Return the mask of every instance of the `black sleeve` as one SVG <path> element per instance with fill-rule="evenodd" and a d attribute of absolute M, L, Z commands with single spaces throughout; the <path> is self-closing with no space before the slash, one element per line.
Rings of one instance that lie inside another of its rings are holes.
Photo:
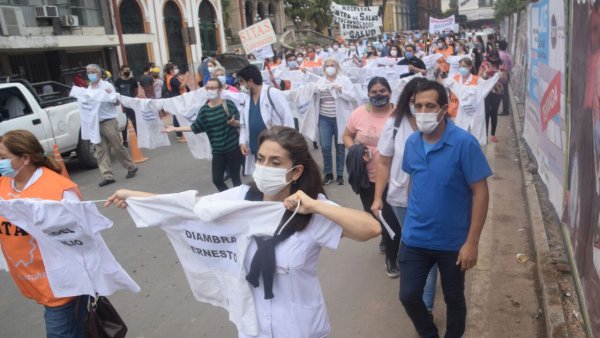
<path fill-rule="evenodd" d="M 425 65 L 424 61 L 420 60 L 422 59 L 417 59 L 415 66 L 416 67 L 420 69 L 426 69 L 426 65 Z"/>

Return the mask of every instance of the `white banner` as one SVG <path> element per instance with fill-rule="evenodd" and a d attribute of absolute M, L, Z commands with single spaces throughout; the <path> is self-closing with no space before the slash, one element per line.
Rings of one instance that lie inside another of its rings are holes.
<path fill-rule="evenodd" d="M 258 60 L 262 60 L 273 57 L 274 55 L 272 47 L 270 44 L 256 49 L 252 51 L 252 53 L 256 58 Z"/>
<path fill-rule="evenodd" d="M 256 49 L 269 45 L 276 43 L 277 39 L 273 28 L 270 19 L 266 19 L 242 30 L 238 33 L 246 53 L 250 53 Z"/>
<path fill-rule="evenodd" d="M 455 19 L 454 15 L 444 19 L 438 19 L 431 17 L 429 19 L 429 33 L 431 34 L 438 33 L 442 33 L 446 31 L 451 31 L 455 29 Z"/>
<path fill-rule="evenodd" d="M 332 2 L 330 9 L 332 13 L 334 21 L 339 24 L 341 34 L 344 38 L 353 39 L 378 36 L 382 34 L 381 28 L 382 24 L 382 20 L 379 14 L 379 6 L 370 6 L 364 7 L 340 5 Z"/>

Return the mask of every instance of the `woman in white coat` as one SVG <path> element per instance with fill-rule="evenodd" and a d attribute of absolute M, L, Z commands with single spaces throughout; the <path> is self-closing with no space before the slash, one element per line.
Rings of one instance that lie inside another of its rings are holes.
<path fill-rule="evenodd" d="M 487 145 L 487 140 L 485 118 L 485 107 L 484 102 L 485 98 L 490 92 L 500 77 L 500 73 L 497 73 L 492 77 L 486 80 L 480 78 L 473 74 L 473 62 L 468 56 L 459 61 L 459 73 L 454 76 L 442 79 L 442 72 L 437 80 L 451 91 L 458 99 L 458 112 L 455 121 L 456 125 L 472 134 L 478 140 L 481 145 Z"/>
<path fill-rule="evenodd" d="M 356 93 L 350 79 L 341 73 L 340 64 L 334 59 L 330 58 L 325 61 L 323 67 L 323 77 L 315 83 L 310 84 L 312 93 L 312 107 L 305 119 L 301 132 L 311 140 L 318 140 L 321 145 L 324 165 L 324 185 L 330 184 L 334 180 L 333 171 L 332 144 L 335 144 L 336 154 L 336 183 L 342 186 L 345 158 L 345 150 L 342 137 L 349 117 L 356 107 Z"/>
<path fill-rule="evenodd" d="M 263 85 L 263 79 L 261 73 L 256 66 L 248 65 L 238 72 L 242 92 L 248 95 L 240 115 L 240 132 L 239 139 L 240 149 L 245 158 L 245 175 L 251 175 L 254 169 L 254 160 L 258 147 L 258 135 L 265 129 L 269 129 L 273 126 L 285 126 L 293 128 L 294 124 L 292 112 L 284 95 L 280 90 L 269 86 Z"/>

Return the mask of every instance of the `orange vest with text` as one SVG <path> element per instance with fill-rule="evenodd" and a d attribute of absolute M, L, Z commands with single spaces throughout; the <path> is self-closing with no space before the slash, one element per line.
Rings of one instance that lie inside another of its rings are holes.
<path fill-rule="evenodd" d="M 73 297 L 61 298 L 56 298 L 51 289 L 46 274 L 46 269 L 39 248 L 35 239 L 17 225 L 11 223 L 0 216 L 0 244 L 12 277 L 24 296 L 48 307 L 56 307 L 64 305 L 74 299 Z M 6 177 L 0 177 L 0 197 L 7 200 L 15 198 L 37 198 L 47 200 L 62 200 L 64 191 L 74 189 L 80 193 L 75 183 L 47 168 L 42 166 L 42 174 L 37 181 L 20 193 L 13 191 L 11 183 L 13 179 Z"/>
<path fill-rule="evenodd" d="M 457 116 L 459 105 L 459 100 L 450 90 L 449 97 L 448 113 L 453 119 Z M 468 83 L 465 85 L 476 86 L 478 82 L 478 76 L 474 75 L 471 75 L 472 80 Z M 454 79 L 457 82 L 461 81 L 460 80 L 460 74 L 455 74 Z"/>

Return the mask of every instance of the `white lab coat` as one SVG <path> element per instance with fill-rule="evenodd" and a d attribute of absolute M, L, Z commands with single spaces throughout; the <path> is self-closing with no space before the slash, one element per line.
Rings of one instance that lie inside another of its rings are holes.
<path fill-rule="evenodd" d="M 263 84 L 260 96 L 260 109 L 264 124 L 269 128 L 272 126 L 284 126 L 294 128 L 294 122 L 291 108 L 282 92 L 278 89 L 271 87 L 270 92 L 271 101 L 267 95 L 269 87 Z M 249 112 L 251 96 L 249 96 L 245 102 L 244 106 L 240 113 L 240 129 L 239 144 L 249 144 L 249 129 L 248 125 L 249 117 Z M 254 155 L 250 154 L 245 158 L 245 169 L 244 171 L 246 175 L 252 175 L 254 168 Z M 270 104 L 273 102 L 274 107 Z"/>
<path fill-rule="evenodd" d="M 459 101 L 459 107 L 455 123 L 459 127 L 471 133 L 478 141 L 482 145 L 487 145 L 487 139 L 485 117 L 485 107 L 484 102 L 485 98 L 494 87 L 500 76 L 498 72 L 494 76 L 487 80 L 479 78 L 476 86 L 468 85 L 472 80 L 472 74 L 465 82 L 461 76 L 456 81 L 454 77 L 449 77 L 444 80 L 444 86 L 453 92 Z"/>
<path fill-rule="evenodd" d="M 318 82 L 311 84 L 313 100 L 312 103 L 313 107 L 309 111 L 304 121 L 303 127 L 301 131 L 308 138 L 313 141 L 319 140 L 318 125 L 320 96 L 319 91 L 324 88 L 329 87 L 331 93 L 335 100 L 336 108 L 337 112 L 336 119 L 338 130 L 338 139 L 336 143 L 343 144 L 342 138 L 348 119 L 357 106 L 356 98 L 357 94 L 353 84 L 347 76 L 338 74 L 334 82 L 328 82 L 325 77 L 321 78 Z M 342 88 L 341 92 L 331 89 L 332 84 L 339 84 Z"/>

